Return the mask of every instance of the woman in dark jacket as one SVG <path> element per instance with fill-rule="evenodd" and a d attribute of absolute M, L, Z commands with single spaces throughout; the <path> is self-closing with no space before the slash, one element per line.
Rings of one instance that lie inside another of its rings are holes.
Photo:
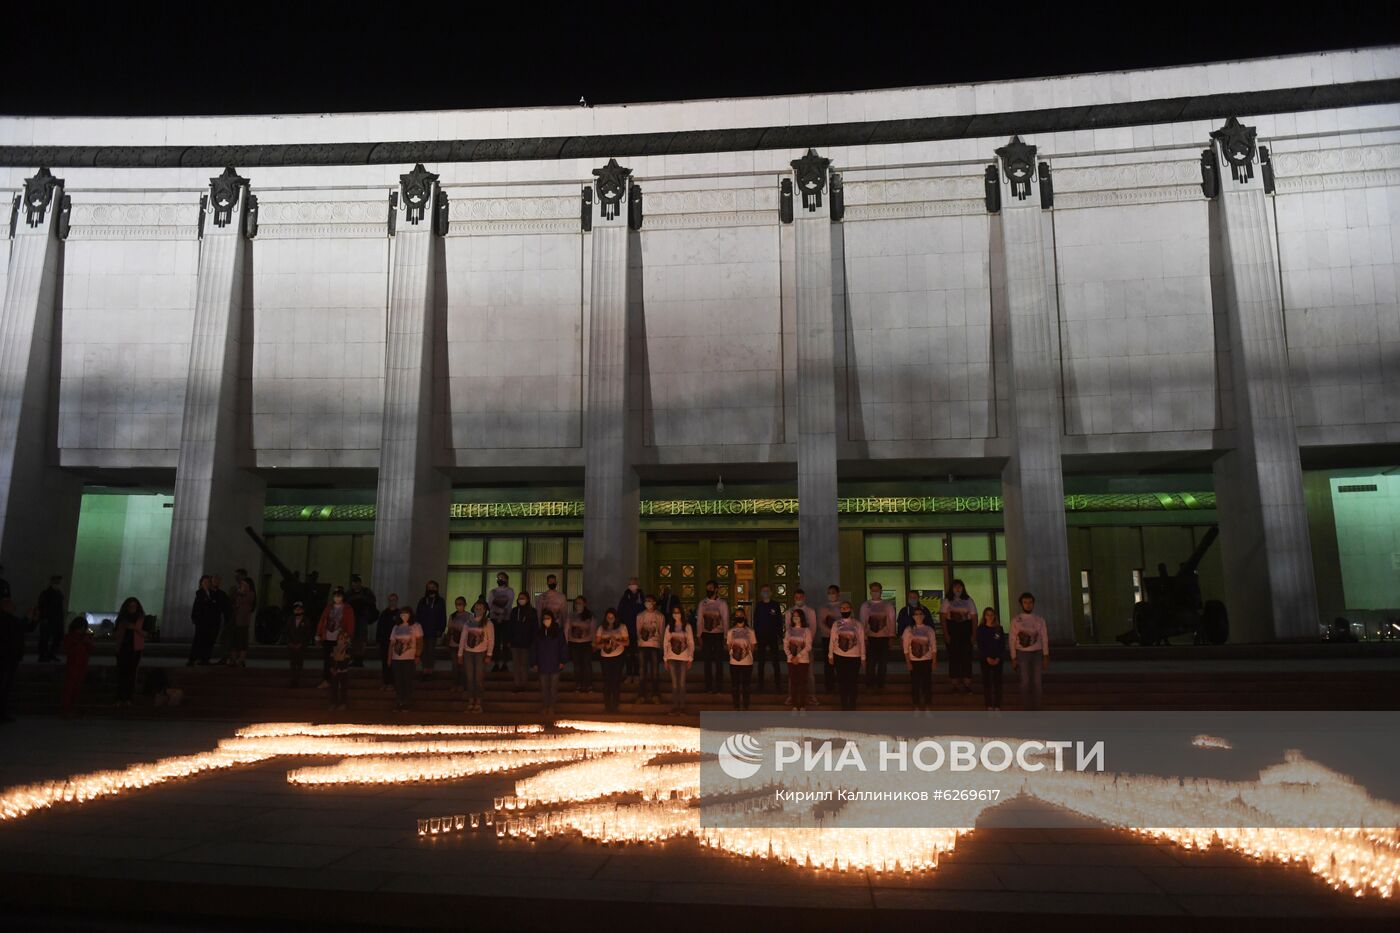
<path fill-rule="evenodd" d="M 526 688 L 530 658 L 530 648 L 539 622 L 535 609 L 531 604 L 529 592 L 523 591 L 517 595 L 516 605 L 511 611 L 507 624 L 514 682 L 513 692 L 521 692 Z"/>
<path fill-rule="evenodd" d="M 536 628 L 530 651 L 534 666 L 538 671 L 540 680 L 542 712 L 547 717 L 554 716 L 557 700 L 559 675 L 569 656 L 569 648 L 564 636 L 563 627 L 556 619 L 552 610 L 544 609 L 540 614 L 540 625 Z"/>
<path fill-rule="evenodd" d="M 140 601 L 134 597 L 128 597 L 123 603 L 116 618 L 114 634 L 117 644 L 117 704 L 122 707 L 130 706 L 134 695 L 137 672 L 144 647 L 145 633 L 145 614 Z"/>

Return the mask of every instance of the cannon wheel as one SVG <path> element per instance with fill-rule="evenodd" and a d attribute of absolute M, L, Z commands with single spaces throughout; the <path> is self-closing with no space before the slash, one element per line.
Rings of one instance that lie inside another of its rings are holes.
<path fill-rule="evenodd" d="M 1153 612 L 1146 602 L 1134 604 L 1133 615 L 1133 625 L 1138 637 L 1139 644 L 1146 646 L 1155 645 L 1160 636 L 1157 621 Z"/>
<path fill-rule="evenodd" d="M 1223 603 L 1217 600 L 1211 600 L 1204 603 L 1200 625 L 1200 633 L 1206 643 L 1217 645 L 1224 644 L 1229 638 L 1229 623 L 1227 610 Z"/>

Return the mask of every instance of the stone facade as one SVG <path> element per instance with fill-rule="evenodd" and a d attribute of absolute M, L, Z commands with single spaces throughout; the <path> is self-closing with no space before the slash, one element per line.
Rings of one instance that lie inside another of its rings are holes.
<path fill-rule="evenodd" d="M 379 486 L 384 534 L 374 561 L 402 589 L 447 560 L 437 506 L 455 485 L 505 481 L 584 482 L 598 509 L 590 541 L 635 539 L 636 483 L 668 478 L 712 483 L 716 475 L 790 479 L 802 504 L 804 585 L 819 590 L 836 571 L 836 480 L 921 473 L 1002 478 L 1014 585 L 1049 593 L 1058 614 L 1071 589 L 1063 529 L 1045 518 L 1063 496 L 1062 471 L 1131 472 L 1189 461 L 1210 468 L 1247 517 L 1223 536 L 1230 567 L 1307 567 L 1299 462 L 1362 454 L 1373 461 L 1400 438 L 1400 48 L 993 84 L 748 100 L 458 113 L 101 120 L 0 117 L 0 184 L 17 196 L 41 168 L 51 168 L 72 208 L 31 227 L 19 203 L 5 267 L 4 347 L 0 414 L 23 435 L 0 450 L 4 564 L 20 593 L 51 572 L 26 557 L 23 506 L 41 499 L 72 525 L 74 481 L 155 483 L 177 491 L 169 593 L 192 590 L 199 564 L 242 552 L 200 517 L 237 513 L 275 478 Z M 199 203 L 229 161 L 259 202 L 233 239 Z M 1307 631 L 1314 591 L 1270 582 L 1259 634 L 1292 637 Z M 1251 176 L 1241 182 L 1213 134 L 1232 117 L 1256 132 Z M 615 156 L 644 194 L 608 216 L 597 170 Z M 1036 148 L 1026 202 L 998 152 L 1016 132 Z M 421 161 L 440 192 L 417 223 L 405 176 Z M 828 165 L 816 211 L 795 164 L 811 147 Z M 1215 153 L 1216 197 L 1202 190 L 1202 149 Z M 73 550 L 69 528 L 48 563 Z M 190 512 L 192 488 L 214 504 Z M 986 168 L 999 167 L 994 205 Z M 202 444 L 228 464 L 205 463 Z"/>

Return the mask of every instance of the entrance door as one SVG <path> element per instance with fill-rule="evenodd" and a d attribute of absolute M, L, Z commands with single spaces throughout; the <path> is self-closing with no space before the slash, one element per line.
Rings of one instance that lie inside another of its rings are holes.
<path fill-rule="evenodd" d="M 647 584 L 650 592 L 658 592 L 665 583 L 690 611 L 704 595 L 705 584 L 710 578 L 717 582 L 717 595 L 729 602 L 731 610 L 743 607 L 752 620 L 753 605 L 763 585 L 771 585 L 775 600 L 785 606 L 791 602 L 791 590 L 797 585 L 796 536 L 779 533 L 716 532 L 705 536 L 681 533 L 656 533 L 648 542 L 651 576 Z"/>

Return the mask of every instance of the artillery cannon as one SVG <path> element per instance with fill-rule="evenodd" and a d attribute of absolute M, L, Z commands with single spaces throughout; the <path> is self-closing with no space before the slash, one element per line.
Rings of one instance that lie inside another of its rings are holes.
<path fill-rule="evenodd" d="M 1117 637 L 1122 644 L 1154 645 L 1164 643 L 1170 636 L 1193 633 L 1195 644 L 1222 644 L 1227 641 L 1229 633 L 1228 613 L 1224 604 L 1217 600 L 1202 601 L 1199 578 L 1197 572 L 1200 563 L 1218 535 L 1218 526 L 1212 526 L 1202 538 L 1186 561 L 1182 563 L 1174 575 L 1169 575 L 1165 563 L 1158 564 L 1158 576 L 1142 578 L 1143 600 L 1134 606 L 1131 629 Z"/>
<path fill-rule="evenodd" d="M 317 619 L 329 596 L 330 585 L 320 583 L 318 570 L 309 572 L 303 581 L 299 572 L 293 571 L 284 564 L 252 527 L 245 527 L 245 531 L 262 553 L 279 573 L 282 598 L 280 607 L 268 605 L 259 610 L 255 623 L 255 634 L 260 644 L 274 644 L 280 638 L 285 619 L 296 602 L 301 602 L 307 617 L 313 620 Z"/>

